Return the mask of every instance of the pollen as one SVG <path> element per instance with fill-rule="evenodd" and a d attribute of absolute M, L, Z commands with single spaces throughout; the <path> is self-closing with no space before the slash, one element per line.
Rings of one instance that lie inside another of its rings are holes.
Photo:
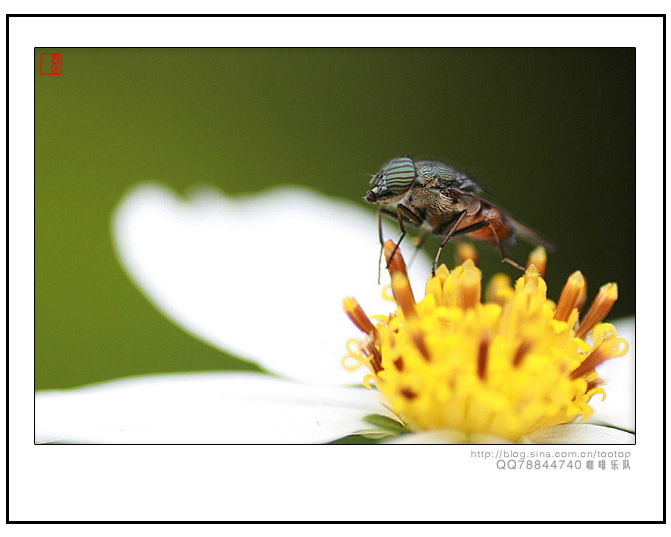
<path fill-rule="evenodd" d="M 417 301 L 412 291 L 402 255 L 391 240 L 383 247 L 391 275 L 391 292 L 396 309 L 388 315 L 374 315 L 375 325 L 354 298 L 344 299 L 344 311 L 365 337 L 350 340 L 343 364 L 349 370 L 368 368 L 363 385 L 379 390 L 388 402 L 388 406 L 411 431 L 445 429 L 457 431 L 467 436 L 488 435 L 514 442 L 523 441 L 525 435 L 544 427 L 588 419 L 593 411 L 588 403 L 595 394 L 605 397 L 604 380 L 597 376 L 596 368 L 606 361 L 627 354 L 629 346 L 626 340 L 619 337 L 614 326 L 603 322 L 618 296 L 615 283 L 605 284 L 581 320 L 580 311 L 586 296 L 585 278 L 578 270 L 569 277 L 556 304 L 547 298 L 547 286 L 543 277 L 547 258 L 542 248 L 532 251 L 525 273 L 513 283 L 506 275 L 498 274 L 491 278 L 482 297 L 482 274 L 474 262 L 478 258 L 466 249 L 460 256 L 462 262 L 450 271 L 444 264 L 426 281 L 424 300 Z"/>

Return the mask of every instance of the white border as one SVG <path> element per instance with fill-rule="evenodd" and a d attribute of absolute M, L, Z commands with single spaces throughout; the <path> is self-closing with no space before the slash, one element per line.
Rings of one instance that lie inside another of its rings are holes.
<path fill-rule="evenodd" d="M 540 520 L 569 519 L 650 520 L 661 514 L 662 304 L 661 300 L 662 94 L 662 20 L 637 18 L 529 19 L 496 18 L 460 19 L 449 25 L 445 19 L 376 19 L 85 19 L 15 18 L 10 20 L 10 202 L 10 335 L 10 441 L 11 467 L 10 516 L 12 520 L 437 520 Z M 627 447 L 632 453 L 632 472 L 503 473 L 469 456 L 470 447 L 412 446 L 361 447 L 261 446 L 127 446 L 33 446 L 33 271 L 33 47 L 38 46 L 507 46 L 637 47 L 637 395 L 637 445 Z"/>

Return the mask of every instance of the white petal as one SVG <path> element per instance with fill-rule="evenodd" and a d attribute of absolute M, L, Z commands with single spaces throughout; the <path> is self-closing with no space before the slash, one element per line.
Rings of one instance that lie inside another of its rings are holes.
<path fill-rule="evenodd" d="M 390 303 L 383 301 L 377 279 L 379 245 L 376 220 L 373 213 L 347 202 L 331 200 L 308 190 L 292 188 L 278 189 L 259 195 L 229 199 L 213 189 L 201 190 L 185 200 L 158 184 L 145 184 L 132 189 L 119 204 L 113 217 L 113 237 L 120 261 L 132 279 L 154 304 L 173 321 L 203 340 L 293 379 L 334 384 L 360 383 L 365 371 L 347 373 L 341 365 L 347 339 L 360 335 L 342 311 L 342 299 L 353 295 L 368 314 L 390 313 Z M 423 282 L 430 273 L 430 264 L 421 254 L 411 268 L 411 281 Z M 389 231 L 396 240 L 398 230 Z"/>
<path fill-rule="evenodd" d="M 69 390 L 37 392 L 35 398 L 36 442 L 117 443 L 307 443 L 328 442 L 370 427 L 362 418 L 372 413 L 392 416 L 380 403 L 378 391 L 359 388 L 312 386 L 254 373 L 221 373 L 217 372 L 147 376 L 113 381 Z"/>
<path fill-rule="evenodd" d="M 509 440 L 487 434 L 473 433 L 468 435 L 460 431 L 449 429 L 443 429 L 441 430 L 429 430 L 406 434 L 395 437 L 384 443 L 399 444 L 512 444 Z"/>
<path fill-rule="evenodd" d="M 574 423 L 570 424 L 559 425 L 538 430 L 526 436 L 527 443 L 552 444 L 635 444 L 635 435 L 617 429 L 585 423 Z"/>
<path fill-rule="evenodd" d="M 629 352 L 625 356 L 615 359 L 609 360 L 597 368 L 598 376 L 605 379 L 607 383 L 604 387 L 607 397 L 602 402 L 602 396 L 597 395 L 590 400 L 590 405 L 595 410 L 594 414 L 588 421 L 589 423 L 602 424 L 608 424 L 631 431 L 635 431 L 635 322 L 633 317 L 617 321 L 610 321 L 616 328 L 619 336 L 627 339 L 630 345 Z"/>
<path fill-rule="evenodd" d="M 467 442 L 467 437 L 463 432 L 445 429 L 443 430 L 430 430 L 400 435 L 393 438 L 385 442 L 392 444 L 461 444 Z"/>

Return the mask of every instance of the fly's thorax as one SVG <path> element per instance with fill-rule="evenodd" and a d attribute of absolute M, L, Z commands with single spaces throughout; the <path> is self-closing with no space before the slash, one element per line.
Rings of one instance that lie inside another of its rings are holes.
<path fill-rule="evenodd" d="M 478 193 L 482 191 L 475 181 L 469 177 L 466 173 L 453 166 L 441 162 L 433 161 L 419 161 L 415 163 L 417 174 L 417 182 L 428 188 L 441 189 L 444 191 L 452 187 L 465 192 L 469 192 Z"/>
<path fill-rule="evenodd" d="M 435 233 L 446 222 L 456 213 L 456 205 L 452 199 L 441 194 L 439 191 L 428 188 L 416 183 L 395 205 L 401 204 L 409 209 L 423 221 L 426 227 Z"/>
<path fill-rule="evenodd" d="M 414 186 L 405 194 L 399 202 L 412 209 L 421 210 L 428 209 L 449 204 L 450 200 L 441 195 L 438 191 L 430 189 L 416 182 Z"/>

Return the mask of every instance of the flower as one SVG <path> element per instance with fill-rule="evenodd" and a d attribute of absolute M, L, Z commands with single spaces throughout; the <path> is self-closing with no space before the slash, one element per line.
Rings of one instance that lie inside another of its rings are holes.
<path fill-rule="evenodd" d="M 304 189 L 282 188 L 258 195 L 231 199 L 210 188 L 197 190 L 184 199 L 158 184 L 140 184 L 129 191 L 115 209 L 112 220 L 112 237 L 121 266 L 149 301 L 174 322 L 206 343 L 236 354 L 276 375 L 247 372 L 208 372 L 152 375 L 116 380 L 78 388 L 36 392 L 36 441 L 124 443 L 304 443 L 329 442 L 354 433 L 382 431 L 368 420 L 372 414 L 395 421 L 379 392 L 352 386 L 358 377 L 342 368 L 343 342 L 352 336 L 352 327 L 340 308 L 344 292 L 352 292 L 366 304 L 380 311 L 386 306 L 376 288 L 377 270 L 375 255 L 367 272 L 358 264 L 344 264 L 332 253 L 337 250 L 357 259 L 369 258 L 379 248 L 375 220 L 366 211 L 349 203 L 334 201 Z M 633 428 L 619 409 L 633 406 L 626 383 L 620 383 L 622 405 L 608 405 L 617 410 L 613 416 L 597 411 L 607 422 Z M 409 279 L 417 281 L 430 272 L 430 263 L 420 255 L 409 272 Z M 615 387 L 623 376 L 614 371 L 609 386 Z M 629 437 L 611 438 L 612 443 L 627 443 Z"/>
<path fill-rule="evenodd" d="M 384 248 L 391 276 L 391 290 L 398 309 L 390 315 L 376 317 L 380 321 L 374 325 L 354 298 L 344 299 L 344 309 L 351 320 L 367 336 L 362 340 L 350 340 L 349 351 L 342 364 L 351 371 L 365 365 L 370 372 L 363 381 L 366 386 L 373 380 L 393 411 L 411 431 L 444 430 L 445 437 L 462 441 L 479 440 L 484 436 L 514 442 L 528 441 L 532 433 L 556 425 L 570 423 L 581 416 L 584 422 L 594 413 L 588 402 L 599 393 L 605 398 L 604 380 L 598 377 L 595 368 L 607 360 L 625 355 L 629 349 L 628 341 L 620 337 L 612 324 L 602 323 L 617 298 L 617 285 L 605 284 L 579 324 L 578 317 L 586 296 L 585 280 L 578 270 L 570 276 L 556 305 L 546 298 L 547 287 L 543 278 L 546 262 L 545 251 L 541 246 L 532 252 L 526 271 L 513 288 L 505 275 L 494 276 L 487 290 L 487 302 L 481 303 L 481 273 L 474 263 L 472 247 L 462 249 L 467 258 L 451 272 L 443 264 L 427 281 L 425 299 L 415 302 L 403 258 L 392 241 L 386 241 Z M 591 345 L 585 338 L 591 332 Z"/>

